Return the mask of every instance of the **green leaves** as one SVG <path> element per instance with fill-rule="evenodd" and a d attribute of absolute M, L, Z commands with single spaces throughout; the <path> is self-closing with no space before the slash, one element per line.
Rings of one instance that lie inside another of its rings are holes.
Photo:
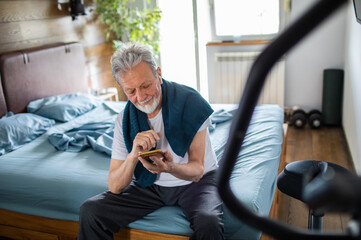
<path fill-rule="evenodd" d="M 132 6 L 135 0 L 97 0 L 97 6 L 96 11 L 100 16 L 101 22 L 106 24 L 107 28 L 105 31 L 106 39 L 109 40 L 110 33 L 114 33 L 117 39 L 113 41 L 116 48 L 120 46 L 122 42 L 133 41 L 141 42 L 151 46 L 156 56 L 159 52 L 159 22 L 161 18 L 161 11 L 158 7 L 152 8 L 154 9 L 146 8 L 140 10 Z M 147 0 L 148 5 L 151 1 Z"/>

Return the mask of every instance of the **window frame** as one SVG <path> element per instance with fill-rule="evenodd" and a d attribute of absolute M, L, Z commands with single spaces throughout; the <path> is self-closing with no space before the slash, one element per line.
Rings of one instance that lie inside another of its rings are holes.
<path fill-rule="evenodd" d="M 271 34 L 249 35 L 243 35 L 237 38 L 236 40 L 236 36 L 230 35 L 217 35 L 216 32 L 215 16 L 214 5 L 214 0 L 209 0 L 210 19 L 211 31 L 211 38 L 213 42 L 238 42 L 247 41 L 270 40 L 274 38 L 283 29 L 286 23 L 286 15 L 285 6 L 288 5 L 290 9 L 290 0 L 279 0 L 279 28 L 277 33 Z M 248 0 L 251 1 L 253 0 Z"/>

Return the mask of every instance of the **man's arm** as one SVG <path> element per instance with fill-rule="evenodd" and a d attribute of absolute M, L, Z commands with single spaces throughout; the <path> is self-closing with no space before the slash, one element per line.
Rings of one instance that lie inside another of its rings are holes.
<path fill-rule="evenodd" d="M 156 133 L 152 130 L 148 130 L 150 131 L 141 132 L 137 134 L 133 142 L 133 147 L 131 152 L 127 156 L 126 160 L 111 159 L 110 167 L 108 177 L 108 186 L 109 190 L 113 193 L 118 194 L 127 186 L 131 183 L 133 175 L 136 165 L 138 161 L 139 152 L 143 152 L 155 147 L 156 143 L 160 138 L 161 133 Z"/>
<path fill-rule="evenodd" d="M 108 187 L 111 192 L 115 194 L 120 194 L 123 189 L 131 183 L 134 170 L 138 160 L 137 158 L 133 159 L 130 155 L 128 155 L 127 160 L 123 160 L 111 159 L 110 167 L 108 177 Z"/>
<path fill-rule="evenodd" d="M 150 172 L 155 173 L 167 172 L 171 174 L 180 179 L 197 182 L 201 179 L 204 173 L 204 165 L 205 147 L 207 128 L 198 132 L 193 139 L 188 151 L 188 163 L 184 164 L 174 163 L 171 153 L 167 150 L 164 151 L 165 153 L 163 158 L 155 156 L 149 158 L 155 162 L 153 164 L 141 158 L 139 158 L 145 168 L 147 168 Z"/>

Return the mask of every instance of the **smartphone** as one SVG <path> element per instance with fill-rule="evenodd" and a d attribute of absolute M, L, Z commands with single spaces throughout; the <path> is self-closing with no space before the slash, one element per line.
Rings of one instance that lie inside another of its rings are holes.
<path fill-rule="evenodd" d="M 151 156 L 159 154 L 164 155 L 164 152 L 158 149 L 156 150 L 151 151 L 140 153 L 139 152 L 139 156 L 140 156 L 144 158 L 149 158 Z"/>

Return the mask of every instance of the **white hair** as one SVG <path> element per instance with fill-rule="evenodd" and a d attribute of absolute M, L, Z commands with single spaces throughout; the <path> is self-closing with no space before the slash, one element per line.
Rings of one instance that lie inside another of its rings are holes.
<path fill-rule="evenodd" d="M 142 61 L 146 62 L 150 67 L 156 77 L 157 75 L 157 69 L 158 67 L 154 58 L 151 48 L 144 44 L 137 42 L 129 42 L 124 44 L 119 48 L 116 51 L 113 55 L 111 59 L 111 66 L 112 74 L 115 80 L 120 84 L 118 78 L 122 76 L 136 66 Z"/>

